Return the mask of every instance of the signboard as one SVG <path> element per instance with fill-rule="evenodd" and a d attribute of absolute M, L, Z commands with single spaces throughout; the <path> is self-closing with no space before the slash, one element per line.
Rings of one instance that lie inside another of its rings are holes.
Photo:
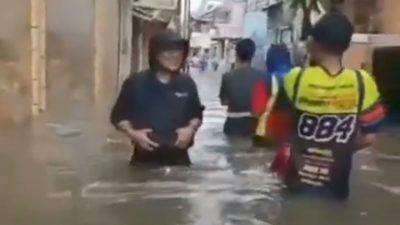
<path fill-rule="evenodd" d="M 131 0 L 132 2 L 133 7 L 141 7 L 153 9 L 169 10 L 173 10 L 177 9 L 178 4 L 178 0 Z"/>

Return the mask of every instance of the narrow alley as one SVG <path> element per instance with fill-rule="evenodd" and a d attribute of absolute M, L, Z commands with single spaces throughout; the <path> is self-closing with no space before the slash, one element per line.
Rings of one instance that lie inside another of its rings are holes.
<path fill-rule="evenodd" d="M 268 171 L 268 163 L 272 160 L 273 152 L 263 149 L 254 149 L 245 141 L 237 141 L 233 143 L 225 138 L 222 133 L 225 110 L 219 103 L 217 96 L 221 76 L 221 72 L 208 72 L 202 73 L 191 71 L 197 83 L 206 108 L 204 125 L 198 135 L 195 146 L 190 152 L 194 165 L 190 168 L 164 168 L 144 170 L 131 169 L 127 163 L 132 150 L 126 139 L 114 132 L 108 121 L 108 108 L 95 105 L 81 105 L 70 114 L 56 115 L 49 112 L 29 124 L 22 125 L 17 128 L 1 130 L 0 174 L 0 224 L 25 225 L 59 224 L 72 225 L 152 225 L 156 224 L 171 225 L 183 224 L 204 225 L 257 225 L 278 224 L 289 225 L 300 224 L 314 225 L 326 224 L 337 225 L 339 220 L 341 225 L 396 225 L 399 218 L 397 213 L 400 206 L 400 178 L 397 173 L 398 164 L 387 161 L 378 161 L 376 165 L 370 166 L 368 154 L 360 154 L 356 159 L 353 177 L 353 195 L 347 203 L 339 204 L 286 198 L 280 193 L 281 187 L 274 175 Z"/>
<path fill-rule="evenodd" d="M 198 4 L 197 13 L 189 12 L 189 1 L 75 0 L 46 0 L 14 1 L 1 1 L 0 14 L 1 31 L 0 36 L 0 225 L 399 225 L 400 217 L 399 134 L 398 125 L 385 129 L 375 150 L 381 153 L 379 158 L 370 152 L 360 152 L 354 158 L 351 182 L 352 195 L 347 202 L 338 203 L 285 196 L 282 185 L 268 167 L 275 154 L 274 149 L 254 148 L 248 140 L 230 140 L 221 132 L 227 112 L 218 98 L 223 68 L 218 68 L 235 62 L 235 43 L 242 38 L 251 38 L 257 41 L 257 64 L 264 66 L 267 47 L 276 42 L 290 44 L 295 49 L 302 18 L 297 8 L 292 19 L 286 18 L 289 1 L 232 0 L 192 1 Z M 197 32 L 199 43 L 191 42 L 191 54 L 197 51 L 207 53 L 206 59 L 220 71 L 199 71 L 195 68 L 191 68 L 191 75 L 196 82 L 205 108 L 204 120 L 190 154 L 192 167 L 133 168 L 128 164 L 133 149 L 128 139 L 113 128 L 109 121 L 110 110 L 124 78 L 133 72 L 147 68 L 147 47 L 150 37 L 164 28 L 173 28 L 188 37 Z M 385 0 L 379 7 L 379 17 L 384 18 L 380 34 L 367 32 L 372 26 L 357 24 L 357 33 L 353 36 L 351 46 L 343 60 L 346 67 L 366 70 L 375 74 L 385 97 L 392 97 L 391 102 L 397 102 L 400 41 L 398 28 L 400 0 Z M 354 21 L 373 16 L 358 13 L 360 1 L 337 1 L 338 9 L 350 14 Z"/>

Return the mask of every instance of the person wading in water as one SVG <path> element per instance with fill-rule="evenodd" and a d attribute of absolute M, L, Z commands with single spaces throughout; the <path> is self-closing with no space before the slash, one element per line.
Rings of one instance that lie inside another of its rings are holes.
<path fill-rule="evenodd" d="M 353 33 L 353 26 L 344 15 L 337 13 L 330 13 L 323 16 L 312 28 L 308 46 L 310 56 L 315 65 L 304 68 L 295 68 L 285 77 L 284 86 L 287 96 L 293 107 L 292 116 L 293 125 L 292 129 L 293 133 L 288 145 L 278 152 L 278 156 L 272 166 L 283 179 L 290 192 L 329 197 L 336 199 L 346 199 L 350 194 L 349 181 L 353 154 L 359 150 L 371 146 L 375 141 L 377 132 L 384 117 L 384 110 L 379 101 L 380 97 L 377 86 L 372 76 L 365 71 L 343 68 L 342 61 L 343 54 L 349 47 Z"/>
<path fill-rule="evenodd" d="M 267 72 L 266 76 L 258 81 L 253 94 L 253 114 L 259 119 L 256 133 L 255 144 L 257 145 L 276 146 L 286 140 L 291 128 L 290 117 L 288 114 L 288 108 L 290 108 L 287 101 L 285 101 L 286 95 L 283 88 L 284 79 L 293 67 L 292 65 L 290 53 L 286 45 L 272 45 L 267 52 L 267 60 L 266 62 Z"/>
<path fill-rule="evenodd" d="M 132 75 L 124 81 L 122 88 L 111 113 L 111 123 L 119 130 L 123 132 L 131 139 L 134 146 L 134 152 L 131 160 L 132 164 L 140 163 L 168 165 L 190 165 L 188 150 L 193 144 L 194 137 L 201 124 L 203 107 L 200 101 L 196 85 L 191 77 L 181 72 L 186 60 L 189 49 L 189 43 L 177 34 L 171 31 L 164 31 L 151 38 L 149 46 L 149 69 L 140 72 Z"/>
<path fill-rule="evenodd" d="M 257 119 L 253 117 L 252 110 L 252 103 L 253 89 L 255 88 L 256 82 L 264 76 L 264 73 L 251 67 L 251 63 L 255 53 L 256 47 L 254 42 L 250 39 L 243 39 L 236 44 L 236 58 L 235 69 L 223 75 L 220 91 L 220 95 L 219 95 L 221 103 L 228 106 L 228 112 L 224 127 L 224 132 L 227 136 L 234 137 L 253 137 L 257 121 Z"/>

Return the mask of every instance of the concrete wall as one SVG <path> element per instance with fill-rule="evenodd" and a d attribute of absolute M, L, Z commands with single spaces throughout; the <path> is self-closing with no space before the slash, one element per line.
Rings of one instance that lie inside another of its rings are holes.
<path fill-rule="evenodd" d="M 216 26 L 218 29 L 218 34 L 216 38 L 241 38 L 243 35 L 244 15 L 245 17 L 246 3 L 244 2 L 230 2 L 229 5 L 225 6 L 225 7 L 229 8 L 231 12 L 230 21 L 227 23 L 217 23 Z"/>
<path fill-rule="evenodd" d="M 23 0 L 0 0 L 0 25 L 1 29 L 0 34 L 0 125 L 8 123 L 21 121 L 29 117 L 30 113 L 30 96 L 31 92 L 30 81 L 30 8 L 29 1 Z"/>
<path fill-rule="evenodd" d="M 400 34 L 400 1 L 396 0 L 377 0 L 376 15 L 380 25 L 380 29 L 379 29 L 381 33 L 394 34 Z M 337 5 L 337 8 L 348 16 L 349 19 L 354 22 L 354 16 L 356 10 L 368 10 L 368 9 L 369 5 L 364 5 L 367 4 L 362 2 L 364 1 L 359 1 L 358 3 L 353 0 L 345 0 L 343 4 Z M 369 9 L 370 11 L 374 9 Z"/>
<path fill-rule="evenodd" d="M 383 21 L 382 25 L 382 29 L 383 33 L 395 34 L 399 34 L 400 36 L 400 1 L 398 0 L 383 0 L 382 7 L 382 14 L 381 16 Z"/>
<path fill-rule="evenodd" d="M 75 103 L 86 106 L 95 99 L 104 99 L 108 101 L 112 100 L 117 90 L 119 53 L 120 15 L 119 2 L 128 3 L 129 0 L 112 1 L 106 0 L 52 0 L 46 2 L 46 38 L 47 60 L 46 69 L 48 112 L 58 112 L 68 115 L 80 109 Z M 31 11 L 30 0 L 0 0 L 0 25 L 1 29 L 0 36 L 0 124 L 10 122 L 18 122 L 29 118 L 31 114 L 32 93 L 31 86 L 31 35 L 30 31 Z M 131 7 L 120 7 L 129 12 Z"/>
<path fill-rule="evenodd" d="M 152 37 L 153 36 L 157 33 L 164 30 L 166 26 L 166 24 L 155 22 L 142 21 L 142 30 L 143 36 L 142 40 L 143 52 L 143 63 L 142 68 L 148 68 L 148 57 L 149 53 L 148 52 L 149 42 Z"/>
<path fill-rule="evenodd" d="M 52 112 L 55 111 L 67 115 L 80 108 L 78 106 L 86 105 L 95 99 L 95 93 L 99 95 L 106 94 L 111 94 L 116 91 L 118 54 L 118 40 L 119 28 L 118 24 L 119 16 L 118 1 L 98 0 L 53 0 L 47 2 L 47 41 L 48 59 L 47 63 L 48 93 L 48 110 Z"/>
<path fill-rule="evenodd" d="M 108 101 L 113 100 L 114 94 L 117 92 L 118 76 L 119 50 L 122 43 L 119 42 L 120 25 L 119 20 L 120 20 L 119 3 L 127 0 L 95 0 L 95 41 L 94 39 L 95 46 L 95 84 L 96 86 L 95 97 L 100 103 L 104 100 Z M 123 10 L 130 12 L 131 8 L 126 6 Z"/>
<path fill-rule="evenodd" d="M 132 25 L 133 29 L 132 44 L 131 55 L 132 53 L 131 62 L 131 74 L 148 68 L 148 52 L 149 42 L 152 36 L 157 33 L 164 30 L 166 26 L 166 24 L 158 22 L 151 22 L 140 19 L 134 16 Z"/>
<path fill-rule="evenodd" d="M 132 26 L 131 7 L 129 0 L 52 0 L 46 1 L 46 53 L 47 57 L 46 68 L 47 111 L 57 115 L 72 117 L 91 107 L 93 102 L 100 102 L 107 107 L 112 104 L 118 89 L 118 84 L 122 77 L 127 75 L 131 69 L 131 58 L 132 38 L 131 30 L 138 32 L 137 27 Z M 31 86 L 31 58 L 30 21 L 31 8 L 28 0 L 0 0 L 0 121 L 0 125 L 4 122 L 22 121 L 29 118 L 31 114 L 32 93 Z M 140 26 L 145 30 L 142 36 L 142 48 L 147 46 L 149 37 L 164 26 L 145 23 Z M 147 49 L 143 49 L 145 56 Z"/>
<path fill-rule="evenodd" d="M 48 59 L 47 64 L 48 110 L 53 110 L 58 109 L 61 111 L 68 111 L 70 101 L 75 100 L 88 100 L 91 96 L 91 91 L 93 87 L 93 73 L 94 33 L 94 8 L 93 1 L 89 0 L 70 0 L 68 1 L 60 0 L 47 1 L 47 52 Z"/>
<path fill-rule="evenodd" d="M 363 68 L 368 70 L 372 72 L 374 68 L 372 68 L 373 64 L 373 53 L 375 49 L 382 48 L 398 48 L 400 45 L 400 35 L 378 34 L 357 34 L 359 33 L 353 35 L 352 42 L 349 50 L 345 53 L 343 62 L 346 67 L 357 69 Z"/>
<path fill-rule="evenodd" d="M 344 54 L 343 62 L 345 67 L 355 69 L 360 69 L 364 66 L 368 66 L 369 64 L 368 49 L 369 47 L 367 43 L 361 43 L 353 42 L 350 47 L 348 51 Z"/>
<path fill-rule="evenodd" d="M 257 49 L 256 50 L 255 56 L 253 60 L 253 66 L 260 69 L 265 69 L 265 65 L 266 53 L 269 46 L 273 39 L 267 35 L 267 13 L 259 11 L 257 12 L 250 12 L 246 13 L 244 21 L 244 37 L 252 39 L 256 44 Z"/>

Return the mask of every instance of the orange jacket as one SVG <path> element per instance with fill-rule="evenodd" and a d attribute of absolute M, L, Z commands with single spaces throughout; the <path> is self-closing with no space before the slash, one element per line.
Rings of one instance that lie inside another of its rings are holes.
<path fill-rule="evenodd" d="M 266 134 L 265 138 L 266 138 L 272 141 L 284 141 L 289 134 L 291 124 L 290 119 L 288 113 L 282 110 L 278 111 L 273 109 L 267 119 L 266 123 Z M 266 109 L 267 102 L 271 100 L 271 91 L 266 81 L 261 79 L 256 85 L 254 89 L 252 103 L 252 110 L 254 115 L 260 117 Z"/>

